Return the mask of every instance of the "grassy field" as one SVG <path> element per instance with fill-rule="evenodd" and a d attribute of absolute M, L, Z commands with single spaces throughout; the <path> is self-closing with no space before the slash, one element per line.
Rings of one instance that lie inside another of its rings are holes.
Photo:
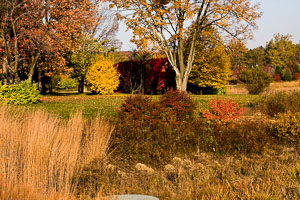
<path fill-rule="evenodd" d="M 125 94 L 103 95 L 75 94 L 77 93 L 59 93 L 57 94 L 46 95 L 41 98 L 41 103 L 31 105 L 26 107 L 35 109 L 40 108 L 45 110 L 51 113 L 57 114 L 61 117 L 65 119 L 69 118 L 71 114 L 78 111 L 82 111 L 84 118 L 91 118 L 99 115 L 111 120 L 114 120 L 117 114 L 117 111 L 121 104 L 124 99 L 130 95 Z M 259 95 L 225 95 L 221 96 L 213 95 L 191 95 L 192 99 L 197 103 L 198 111 L 200 111 L 207 108 L 209 101 L 216 98 L 234 99 L 236 101 L 243 107 L 251 106 L 259 97 Z M 157 96 L 152 96 L 154 100 L 159 98 L 158 94 Z"/>
<path fill-rule="evenodd" d="M 71 114 L 78 111 L 82 111 L 84 118 L 91 118 L 97 115 L 99 115 L 111 120 L 114 120 L 117 114 L 117 110 L 121 104 L 124 99 L 130 95 L 126 94 L 102 95 L 80 94 L 73 92 L 67 92 L 65 93 L 55 93 L 50 95 L 46 95 L 41 98 L 41 103 L 28 106 L 30 108 L 40 108 L 44 109 L 49 112 L 57 114 L 61 117 L 65 119 L 69 118 Z M 191 95 L 192 99 L 197 103 L 198 108 L 198 112 L 204 109 L 206 109 L 210 100 L 217 98 L 233 99 L 238 102 L 240 106 L 246 107 L 250 107 L 254 102 L 260 98 L 260 95 L 249 95 L 244 92 L 245 88 L 240 85 L 234 86 L 227 86 L 232 89 L 228 90 L 236 90 L 231 94 L 219 96 L 215 95 Z M 270 91 L 282 91 L 298 89 L 300 88 L 299 81 L 293 81 L 289 82 L 273 82 L 267 90 Z M 153 99 L 158 99 L 160 95 L 155 95 L 157 96 L 152 96 Z"/>

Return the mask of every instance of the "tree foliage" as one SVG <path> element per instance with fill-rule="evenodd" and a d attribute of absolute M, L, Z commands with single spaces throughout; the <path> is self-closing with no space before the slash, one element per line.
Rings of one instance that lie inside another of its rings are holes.
<path fill-rule="evenodd" d="M 88 81 L 91 85 L 91 89 L 95 92 L 102 94 L 112 94 L 117 88 L 119 84 L 119 75 L 115 67 L 114 66 L 114 62 L 112 56 L 107 55 L 107 57 L 103 54 L 99 56 L 97 60 L 89 69 L 86 77 Z"/>
<path fill-rule="evenodd" d="M 286 81 L 292 81 L 293 77 L 292 78 L 292 74 L 290 70 L 290 69 L 287 68 L 287 70 L 286 68 L 284 74 L 283 79 Z"/>
<path fill-rule="evenodd" d="M 213 44 L 211 43 L 208 45 L 203 44 L 198 46 L 195 56 L 194 66 L 191 73 L 189 82 L 196 85 L 200 87 L 208 87 L 216 89 L 222 89 L 229 80 L 231 75 L 230 63 L 230 59 L 225 50 L 223 45 L 216 42 Z"/>
<path fill-rule="evenodd" d="M 121 44 L 119 40 L 115 38 L 118 30 L 118 23 L 116 17 L 114 17 L 113 13 L 108 10 L 106 6 L 102 5 L 102 7 L 97 7 L 97 14 L 95 15 L 96 21 L 91 29 L 85 29 L 83 35 L 78 41 L 78 48 L 71 53 L 70 60 L 70 65 L 72 69 L 71 75 L 79 81 L 78 90 L 79 93 L 83 93 L 85 88 L 86 82 L 86 74 L 89 67 L 95 62 L 95 58 L 104 51 L 112 51 L 116 49 L 120 48 Z"/>
<path fill-rule="evenodd" d="M 260 69 L 256 69 L 258 68 L 254 69 L 249 69 L 241 72 L 239 76 L 239 80 L 245 85 L 250 94 L 258 94 L 262 92 L 263 92 L 264 89 L 269 86 L 272 81 L 272 78 L 265 72 Z"/>
<path fill-rule="evenodd" d="M 132 40 L 136 43 L 139 48 L 146 49 L 149 47 L 163 51 L 167 57 L 176 74 L 176 81 L 177 89 L 185 91 L 190 73 L 193 65 L 195 54 L 195 44 L 197 35 L 205 35 L 206 27 L 212 27 L 224 35 L 250 37 L 252 28 L 256 27 L 256 19 L 260 17 L 259 9 L 257 4 L 253 5 L 249 0 L 196 0 L 170 0 L 166 1 L 148 0 L 138 0 L 134 1 L 128 0 L 108 0 L 113 8 L 115 6 L 120 10 L 126 11 L 121 17 L 125 22 L 129 28 L 133 30 L 134 36 Z M 190 42 L 185 44 L 186 39 L 190 37 Z M 184 57 L 184 52 L 188 52 L 186 60 Z"/>
<path fill-rule="evenodd" d="M 265 48 L 261 46 L 256 48 L 255 48 L 248 51 L 246 55 L 246 64 L 247 66 L 252 68 L 255 67 L 263 67 L 266 62 L 266 57 Z"/>
<path fill-rule="evenodd" d="M 296 56 L 295 60 L 299 63 L 300 63 L 300 41 L 297 45 L 296 43 L 297 52 L 296 50 Z"/>
<path fill-rule="evenodd" d="M 230 59 L 231 65 L 232 67 L 236 67 L 240 68 L 240 67 L 245 65 L 246 61 L 246 55 L 248 51 L 248 50 L 246 47 L 244 42 L 238 39 L 235 38 L 231 40 L 230 41 L 227 47 L 228 51 L 229 56 L 230 54 Z"/>
<path fill-rule="evenodd" d="M 18 81 L 21 69 L 27 78 L 31 80 L 34 72 L 37 67 L 42 69 L 46 72 L 51 72 L 65 65 L 65 60 L 62 53 L 65 51 L 71 51 L 77 48 L 77 39 L 81 38 L 82 34 L 86 29 L 90 29 L 96 22 L 95 14 L 96 10 L 95 8 L 99 1 L 81 0 L 1 0 L 1 14 L 0 32 L 1 36 L 0 49 L 4 50 L 3 58 L 6 62 L 7 70 L 11 76 L 9 82 Z"/>
<path fill-rule="evenodd" d="M 292 62 L 293 59 L 295 59 L 297 49 L 296 48 L 291 39 L 291 35 L 286 35 L 276 34 L 273 39 L 272 39 L 267 43 L 266 48 L 266 54 L 267 62 L 273 66 L 278 66 L 276 65 L 282 66 L 286 68 L 290 66 Z"/>

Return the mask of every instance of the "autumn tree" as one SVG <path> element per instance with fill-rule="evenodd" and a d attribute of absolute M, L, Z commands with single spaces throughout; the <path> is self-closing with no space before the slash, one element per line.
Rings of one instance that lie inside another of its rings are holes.
<path fill-rule="evenodd" d="M 238 39 L 234 38 L 235 39 L 230 40 L 229 44 L 227 46 L 227 50 L 230 57 L 231 66 L 240 68 L 241 66 L 245 65 L 246 61 L 246 55 L 248 51 L 244 42 Z"/>
<path fill-rule="evenodd" d="M 291 62 L 295 59 L 297 48 L 296 50 L 296 45 L 293 44 L 291 35 L 286 35 L 276 34 L 273 39 L 272 39 L 267 43 L 266 48 L 266 56 L 267 62 L 273 66 L 279 66 L 288 67 L 293 63 Z"/>
<path fill-rule="evenodd" d="M 230 67 L 231 69 L 230 57 L 227 53 L 224 45 L 220 37 L 221 36 L 214 36 L 214 39 L 212 40 L 203 41 L 197 40 L 196 44 L 196 48 L 194 64 L 190 75 L 189 82 L 190 83 L 199 87 L 205 87 L 213 89 L 217 91 L 222 90 L 228 82 L 232 73 Z"/>
<path fill-rule="evenodd" d="M 261 46 L 253 49 L 251 49 L 249 50 L 246 55 L 246 63 L 248 67 L 252 68 L 259 67 L 259 66 L 262 67 L 266 62 L 266 57 L 265 48 Z"/>
<path fill-rule="evenodd" d="M 88 69 L 95 61 L 96 57 L 104 52 L 113 51 L 120 48 L 121 42 L 116 38 L 116 34 L 118 30 L 118 22 L 114 14 L 108 10 L 105 6 L 106 5 L 102 5 L 97 8 L 98 12 L 94 16 L 96 23 L 94 23 L 94 26 L 89 29 L 85 29 L 82 37 L 78 41 L 78 48 L 71 53 L 70 60 L 70 65 L 72 69 L 72 77 L 76 78 L 79 81 L 78 90 L 79 93 L 83 93 L 86 83 L 86 76 Z"/>
<path fill-rule="evenodd" d="M 119 75 L 116 68 L 114 67 L 114 63 L 113 58 L 111 55 L 107 55 L 101 54 L 97 59 L 97 60 L 93 65 L 89 67 L 86 78 L 91 85 L 91 89 L 95 92 L 102 94 L 112 94 L 117 88 L 119 84 Z"/>
<path fill-rule="evenodd" d="M 296 55 L 296 59 L 295 57 L 296 62 L 300 63 L 300 42 L 297 44 L 296 45 L 297 50 Z"/>
<path fill-rule="evenodd" d="M 176 74 L 176 80 L 177 90 L 186 91 L 187 87 L 188 78 L 191 72 L 195 56 L 195 44 L 197 35 L 202 35 L 207 27 L 212 27 L 224 35 L 236 37 L 241 36 L 250 37 L 252 29 L 256 27 L 256 19 L 260 17 L 259 6 L 251 4 L 250 0 L 175 0 L 138 0 L 134 1 L 126 0 L 107 0 L 111 3 L 111 7 L 115 6 L 120 10 L 126 12 L 119 14 L 120 18 L 124 19 L 129 29 L 132 29 L 134 35 L 132 41 L 136 43 L 138 47 L 145 49 L 148 47 L 158 48 L 165 53 Z M 184 43 L 188 38 L 191 38 L 188 46 Z M 188 52 L 187 59 L 185 59 L 184 52 Z"/>
<path fill-rule="evenodd" d="M 25 72 L 28 80 L 32 80 L 33 74 L 36 68 L 42 68 L 46 71 L 53 71 L 54 69 L 65 65 L 64 59 L 61 53 L 65 51 L 69 51 L 77 48 L 76 40 L 81 37 L 83 30 L 88 29 L 95 23 L 94 15 L 95 9 L 95 5 L 99 1 L 80 0 L 5 0 L 1 0 L 1 20 L 0 29 L 2 45 L 0 48 L 5 49 L 4 59 L 7 63 L 8 68 L 13 78 L 12 82 L 16 81 L 20 78 L 18 73 L 21 67 Z"/>

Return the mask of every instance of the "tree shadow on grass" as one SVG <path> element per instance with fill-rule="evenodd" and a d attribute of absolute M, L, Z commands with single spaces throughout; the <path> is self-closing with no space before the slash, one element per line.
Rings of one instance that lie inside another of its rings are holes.
<path fill-rule="evenodd" d="M 58 91 L 56 92 L 48 93 L 43 96 L 86 96 L 97 95 L 90 92 L 83 93 L 79 93 L 76 91 Z"/>

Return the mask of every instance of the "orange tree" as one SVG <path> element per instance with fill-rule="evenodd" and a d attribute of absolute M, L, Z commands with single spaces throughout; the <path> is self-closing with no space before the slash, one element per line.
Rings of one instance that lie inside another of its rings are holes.
<path fill-rule="evenodd" d="M 34 72 L 37 67 L 45 69 L 48 71 L 65 65 L 65 61 L 62 52 L 67 51 L 71 51 L 77 48 L 76 42 L 86 30 L 92 28 L 98 19 L 95 18 L 96 8 L 101 0 L 12 0 L 0 0 L 0 51 L 3 50 L 2 59 L 5 63 L 6 69 L 11 75 L 11 82 L 18 81 L 20 78 L 18 73 L 21 67 L 25 71 L 27 79 L 31 81 Z"/>
<path fill-rule="evenodd" d="M 126 11 L 119 13 L 119 18 L 124 19 L 129 29 L 132 29 L 134 34 L 132 41 L 136 43 L 139 48 L 146 49 L 149 47 L 158 48 L 163 51 L 166 55 L 176 74 L 176 85 L 178 90 L 186 91 L 188 79 L 193 65 L 195 54 L 195 44 L 197 35 L 201 35 L 207 27 L 212 27 L 225 35 L 250 37 L 252 29 L 256 27 L 256 19 L 260 17 L 259 4 L 251 4 L 249 0 L 137 0 L 133 1 L 129 0 L 106 0 L 111 2 L 111 8 L 117 7 L 121 11 Z M 190 38 L 189 45 L 185 45 L 186 38 Z M 184 52 L 188 52 L 187 59 L 185 59 Z"/>

